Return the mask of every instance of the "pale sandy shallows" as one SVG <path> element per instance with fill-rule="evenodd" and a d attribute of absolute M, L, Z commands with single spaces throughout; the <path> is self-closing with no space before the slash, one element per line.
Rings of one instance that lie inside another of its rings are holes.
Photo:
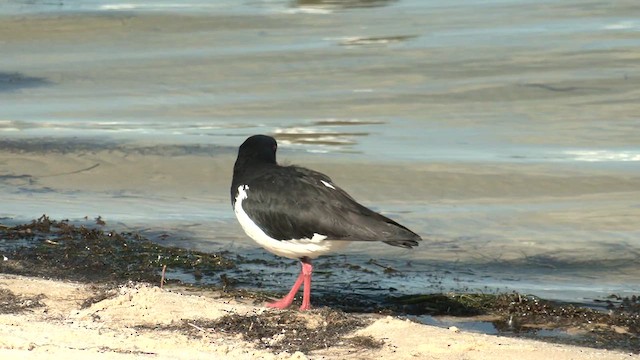
<path fill-rule="evenodd" d="M 97 292 L 92 285 L 0 274 L 0 289 L 7 290 L 18 296 L 32 297 L 38 294 L 45 306 L 18 313 L 0 314 L 0 358 L 7 359 L 61 359 L 140 359 L 144 358 L 155 359 L 471 359 L 631 359 L 634 355 L 609 351 L 463 332 L 423 325 L 391 317 L 376 317 L 372 324 L 355 332 L 354 335 L 368 335 L 384 341 L 384 346 L 375 350 L 337 347 L 305 353 L 273 353 L 256 347 L 240 337 L 213 331 L 204 332 L 199 336 L 188 336 L 176 331 L 162 329 L 163 325 L 181 323 L 183 319 L 215 319 L 227 314 L 259 313 L 266 310 L 262 308 L 227 300 L 166 290 L 146 285 L 131 285 L 117 289 L 117 296 L 93 303 L 90 307 L 82 309 L 81 304 Z"/>

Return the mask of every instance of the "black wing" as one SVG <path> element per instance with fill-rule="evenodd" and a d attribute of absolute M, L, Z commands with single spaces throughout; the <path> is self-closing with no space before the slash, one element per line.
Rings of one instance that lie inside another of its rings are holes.
<path fill-rule="evenodd" d="M 315 233 L 325 235 L 332 240 L 365 241 L 383 241 L 391 245 L 409 248 L 416 245 L 420 237 L 405 227 L 392 220 L 369 209 L 358 203 L 342 189 L 332 183 L 331 179 L 325 175 L 308 169 L 292 166 L 283 167 L 277 166 L 271 171 L 264 172 L 258 177 L 248 180 L 248 197 L 243 202 L 243 208 L 250 218 L 272 238 L 282 240 L 312 238 Z"/>

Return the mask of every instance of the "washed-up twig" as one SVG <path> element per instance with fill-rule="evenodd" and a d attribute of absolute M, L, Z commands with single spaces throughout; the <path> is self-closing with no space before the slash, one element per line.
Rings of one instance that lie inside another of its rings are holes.
<path fill-rule="evenodd" d="M 161 277 L 160 288 L 162 289 L 165 282 L 165 278 L 166 270 L 167 264 L 163 265 L 162 273 Z"/>
<path fill-rule="evenodd" d="M 522 86 L 533 87 L 535 87 L 551 91 L 560 92 L 565 92 L 581 90 L 601 90 L 601 89 L 593 87 L 581 87 L 571 86 L 563 87 L 540 83 L 524 83 L 526 84 L 522 84 Z"/>
<path fill-rule="evenodd" d="M 384 273 L 395 273 L 399 271 L 391 267 L 385 265 L 379 264 L 376 260 L 370 259 L 368 263 L 375 265 L 384 269 Z"/>
<path fill-rule="evenodd" d="M 17 179 L 30 178 L 33 176 L 31 175 L 24 174 L 22 175 L 0 175 L 0 180 L 9 179 Z"/>
<path fill-rule="evenodd" d="M 55 174 L 45 175 L 39 176 L 42 177 L 53 177 L 66 175 L 70 175 L 79 173 L 91 170 L 101 165 L 99 164 L 101 163 L 97 163 L 89 167 L 70 172 L 61 173 Z"/>

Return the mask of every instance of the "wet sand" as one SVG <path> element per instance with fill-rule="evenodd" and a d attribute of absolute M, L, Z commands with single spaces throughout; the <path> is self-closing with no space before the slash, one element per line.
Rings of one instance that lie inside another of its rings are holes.
<path fill-rule="evenodd" d="M 452 162 L 448 163 L 372 162 L 362 158 L 342 157 L 330 154 L 315 155 L 287 150 L 285 146 L 279 153 L 279 161 L 284 164 L 302 164 L 331 175 L 333 179 L 365 201 L 383 201 L 413 204 L 463 200 L 488 201 L 492 199 L 510 201 L 538 199 L 576 199 L 602 195 L 612 197 L 637 192 L 640 184 L 640 175 L 634 167 L 601 167 L 597 165 L 569 163 L 494 163 Z M 94 192 L 128 191 L 142 193 L 202 195 L 206 191 L 214 201 L 227 197 L 236 149 L 211 145 L 193 145 L 159 144 L 155 142 L 117 143 L 101 143 L 97 138 L 88 140 L 35 138 L 27 140 L 0 141 L 0 160 L 3 167 L 3 181 L 15 180 L 14 186 L 29 186 L 35 191 L 45 188 L 63 192 L 72 190 Z"/>

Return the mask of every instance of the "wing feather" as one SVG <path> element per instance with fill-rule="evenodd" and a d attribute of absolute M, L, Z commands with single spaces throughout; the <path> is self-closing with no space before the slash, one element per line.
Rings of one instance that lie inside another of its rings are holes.
<path fill-rule="evenodd" d="M 249 181 L 248 197 L 243 203 L 243 207 L 250 218 L 260 226 L 272 238 L 280 240 L 311 238 L 316 234 L 324 235 L 331 240 L 366 241 L 383 241 L 395 246 L 408 247 L 416 246 L 419 236 L 400 224 L 361 205 L 343 190 L 332 182 L 326 175 L 307 169 L 294 166 L 281 167 L 277 172 L 268 172 Z"/>

